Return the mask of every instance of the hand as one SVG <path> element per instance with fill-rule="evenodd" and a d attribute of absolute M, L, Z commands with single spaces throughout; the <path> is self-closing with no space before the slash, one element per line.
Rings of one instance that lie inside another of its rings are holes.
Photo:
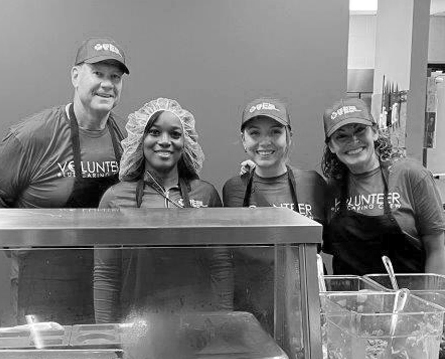
<path fill-rule="evenodd" d="M 245 173 L 249 173 L 253 171 L 255 169 L 256 165 L 256 163 L 249 159 L 242 162 L 241 163 L 240 174 L 241 176 L 245 174 Z"/>

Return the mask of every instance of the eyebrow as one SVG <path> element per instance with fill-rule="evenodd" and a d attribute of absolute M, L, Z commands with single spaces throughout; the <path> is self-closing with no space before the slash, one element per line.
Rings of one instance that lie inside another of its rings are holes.
<path fill-rule="evenodd" d="M 182 126 L 178 125 L 172 125 L 171 124 L 170 129 L 178 129 L 182 131 Z M 150 129 L 155 127 L 155 128 L 159 129 L 160 127 L 159 125 L 155 124 L 153 124 L 150 128 Z"/>
<path fill-rule="evenodd" d="M 272 126 L 268 128 L 272 129 L 276 128 L 281 129 L 285 127 L 286 126 L 280 125 L 272 125 Z M 262 126 L 251 125 L 246 127 L 247 130 L 252 128 L 256 129 L 260 129 L 261 127 Z"/>

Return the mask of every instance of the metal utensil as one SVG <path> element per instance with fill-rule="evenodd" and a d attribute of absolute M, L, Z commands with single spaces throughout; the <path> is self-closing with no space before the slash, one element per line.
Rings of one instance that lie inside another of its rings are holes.
<path fill-rule="evenodd" d="M 392 263 L 389 257 L 385 256 L 381 256 L 382 260 L 387 272 L 388 273 L 390 278 L 391 284 L 394 290 L 399 290 L 399 288 L 395 275 Z"/>
<path fill-rule="evenodd" d="M 390 329 L 390 336 L 394 336 L 396 328 L 398 319 L 398 314 L 404 310 L 406 303 L 410 293 L 409 289 L 405 288 L 403 288 L 396 291 L 395 296 L 393 307 L 393 313 L 391 318 Z"/>
<path fill-rule="evenodd" d="M 319 291 L 321 292 L 325 292 L 326 290 L 326 286 L 324 278 L 324 276 L 323 261 L 321 255 L 319 254 L 317 254 L 317 271 L 318 275 Z"/>

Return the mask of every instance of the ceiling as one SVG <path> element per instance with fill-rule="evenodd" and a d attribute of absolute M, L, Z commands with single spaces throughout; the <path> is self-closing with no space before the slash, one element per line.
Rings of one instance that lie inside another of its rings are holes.
<path fill-rule="evenodd" d="M 353 15 L 371 15 L 376 13 L 377 8 L 378 0 L 350 0 L 350 13 Z M 445 16 L 445 0 L 431 0 L 430 14 L 433 16 Z M 389 1 L 387 0 L 379 0 L 381 1 Z"/>

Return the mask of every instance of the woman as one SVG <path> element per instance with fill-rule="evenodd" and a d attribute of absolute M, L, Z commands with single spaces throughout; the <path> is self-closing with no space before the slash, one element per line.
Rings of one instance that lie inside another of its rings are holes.
<path fill-rule="evenodd" d="M 228 207 L 283 207 L 288 208 L 324 224 L 324 191 L 325 183 L 322 177 L 313 171 L 304 171 L 288 166 L 288 155 L 290 150 L 292 133 L 290 119 L 286 105 L 280 100 L 268 98 L 258 98 L 247 105 L 243 113 L 241 128 L 241 137 L 245 152 L 254 165 L 254 169 L 249 173 L 233 177 L 226 182 L 223 188 L 223 197 L 224 205 Z M 273 296 L 274 280 L 274 250 L 272 246 L 268 248 L 250 248 L 234 252 L 235 268 L 235 294 L 234 303 L 235 309 L 251 311 L 269 332 L 273 334 L 274 316 L 274 300 Z M 285 255 L 287 263 L 294 263 L 296 254 L 291 251 L 286 251 Z M 292 293 L 293 300 L 298 300 L 298 293 Z M 296 273 L 295 265 L 291 264 L 291 273 Z"/>
<path fill-rule="evenodd" d="M 95 254 L 94 289 L 95 313 L 97 322 L 115 322 L 129 314 L 132 309 L 139 309 L 154 312 L 175 312 L 185 310 L 219 310 L 232 308 L 232 288 L 231 265 L 227 251 L 223 249 L 157 249 L 97 249 Z M 199 179 L 198 174 L 202 166 L 204 155 L 199 144 L 193 115 L 173 100 L 159 98 L 144 105 L 141 109 L 130 115 L 126 127 L 129 136 L 121 142 L 124 150 L 119 175 L 121 182 L 107 189 L 100 203 L 99 208 L 157 208 L 212 207 L 222 206 L 219 196 L 213 185 Z"/>
<path fill-rule="evenodd" d="M 431 173 L 417 162 L 401 158 L 392 147 L 389 138 L 380 132 L 365 103 L 359 99 L 345 99 L 337 102 L 323 114 L 326 145 L 322 166 L 324 175 L 329 179 L 329 191 L 331 195 L 331 219 L 325 231 L 323 251 L 333 255 L 333 274 L 356 274 L 377 273 L 386 272 L 380 256 L 387 255 L 392 261 L 396 272 L 420 272 L 445 273 L 444 224 L 442 202 Z"/>

